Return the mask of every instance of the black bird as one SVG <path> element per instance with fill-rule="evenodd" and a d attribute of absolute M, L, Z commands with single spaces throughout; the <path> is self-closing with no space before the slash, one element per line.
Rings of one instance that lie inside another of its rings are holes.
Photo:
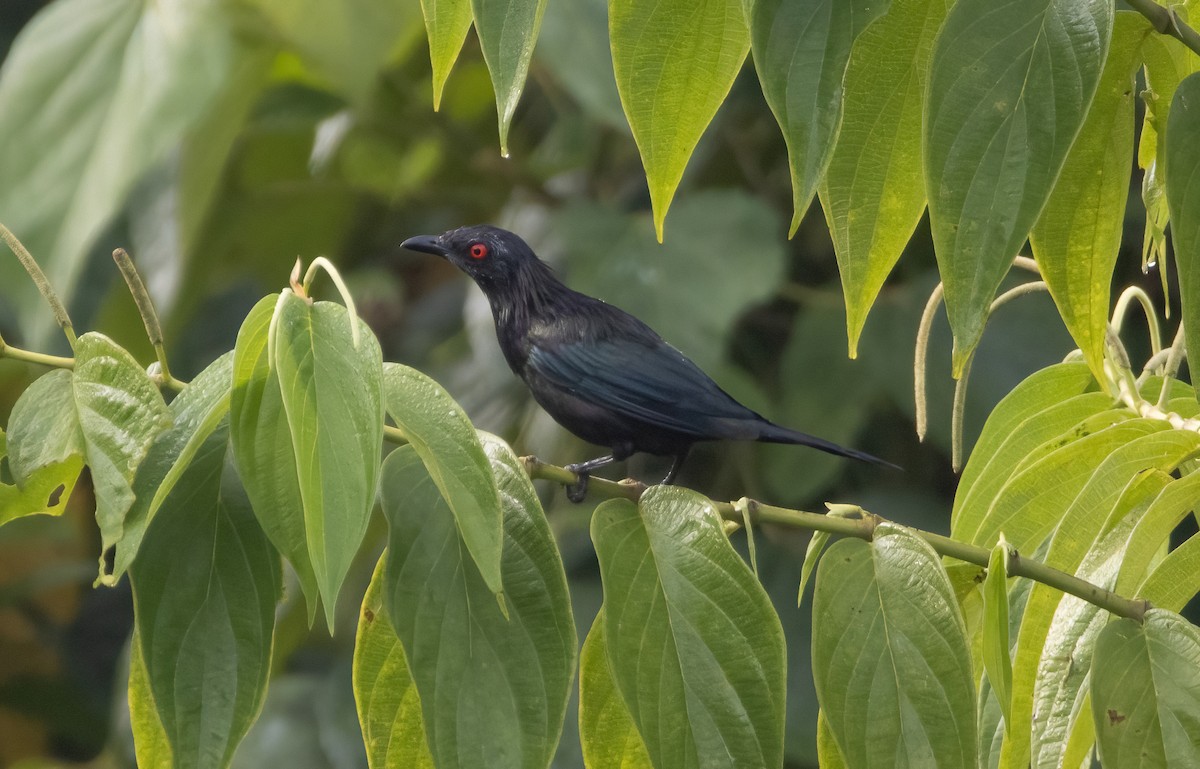
<path fill-rule="evenodd" d="M 587 442 L 608 447 L 612 453 L 567 467 L 578 475 L 578 482 L 567 489 L 571 501 L 582 501 L 590 472 L 638 452 L 671 456 L 675 459 L 663 483 L 672 484 L 693 443 L 710 440 L 748 440 L 809 446 L 829 453 L 894 467 L 874 456 L 776 425 L 733 399 L 694 363 L 637 318 L 609 304 L 566 287 L 519 236 L 494 226 L 473 226 L 452 230 L 437 236 L 417 236 L 402 242 L 401 247 L 442 256 L 469 275 L 486 294 L 494 317 L 499 344 L 511 369 L 526 382 L 537 402 L 559 423 Z"/>

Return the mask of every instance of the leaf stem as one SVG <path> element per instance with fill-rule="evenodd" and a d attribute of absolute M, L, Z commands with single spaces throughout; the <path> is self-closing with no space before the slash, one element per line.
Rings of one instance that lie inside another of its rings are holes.
<path fill-rule="evenodd" d="M 75 363 L 74 358 L 55 356 L 31 351 L 9 345 L 0 336 L 0 357 L 12 359 L 46 366 L 54 368 L 73 369 Z"/>
<path fill-rule="evenodd" d="M 24 269 L 34 282 L 43 297 L 49 305 L 57 321 L 66 336 L 70 346 L 74 349 L 77 338 L 71 321 L 64 306 L 54 290 L 47 277 L 30 253 L 7 227 L 0 223 L 0 236 L 17 257 Z"/>
<path fill-rule="evenodd" d="M 1173 9 L 1162 6 L 1150 0 L 1127 0 L 1129 6 L 1148 19 L 1157 32 L 1176 38 L 1196 54 L 1200 54 L 1200 33 L 1186 24 Z"/>
<path fill-rule="evenodd" d="M 160 369 L 158 377 L 162 384 L 177 391 L 181 390 L 186 384 L 172 376 L 169 368 L 160 321 L 147 289 L 130 256 L 124 248 L 114 250 L 112 256 L 128 287 L 143 322 L 149 340 L 154 348 Z"/>
<path fill-rule="evenodd" d="M 744 497 L 736 502 L 711 502 L 724 520 L 744 523 L 743 515 L 758 524 L 768 523 L 862 539 L 870 541 L 877 527 L 887 519 L 863 510 L 855 517 L 843 517 L 768 505 Z M 1080 598 L 1119 616 L 1141 621 L 1151 604 L 1143 599 L 1130 599 L 1036 560 L 1023 557 L 1011 547 L 1006 558 L 1008 576 L 1028 578 Z M 987 568 L 992 551 L 935 533 L 917 529 L 910 529 L 941 555 Z M 606 498 L 623 498 L 637 501 L 648 486 L 630 478 L 619 482 L 598 478 L 590 478 L 588 489 L 590 495 Z M 525 456 L 520 461 L 530 478 L 569 484 L 577 482 L 578 476 L 566 468 L 546 463 L 534 456 Z"/>

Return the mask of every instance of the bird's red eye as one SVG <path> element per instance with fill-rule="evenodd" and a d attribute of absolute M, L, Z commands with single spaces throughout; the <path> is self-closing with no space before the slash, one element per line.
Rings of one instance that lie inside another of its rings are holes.
<path fill-rule="evenodd" d="M 477 242 L 471 245 L 469 251 L 471 257 L 478 260 L 484 259 L 488 254 L 488 249 L 485 244 Z"/>

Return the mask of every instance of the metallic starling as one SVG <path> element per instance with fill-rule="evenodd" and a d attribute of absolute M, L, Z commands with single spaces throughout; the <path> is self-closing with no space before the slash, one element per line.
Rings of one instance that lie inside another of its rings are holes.
<path fill-rule="evenodd" d="M 829 453 L 893 467 L 874 456 L 776 425 L 733 399 L 695 364 L 636 317 L 602 301 L 567 288 L 518 235 L 492 226 L 473 226 L 452 230 L 437 236 L 417 236 L 404 241 L 401 247 L 442 256 L 469 275 L 483 291 L 491 306 L 499 344 L 511 369 L 527 384 L 537 402 L 560 424 L 587 442 L 610 448 L 609 454 L 567 467 L 578 475 L 578 482 L 567 487 L 568 497 L 576 503 L 584 499 L 589 473 L 640 451 L 675 458 L 663 484 L 672 484 L 693 443 L 711 440 L 746 440 L 809 446 Z"/>

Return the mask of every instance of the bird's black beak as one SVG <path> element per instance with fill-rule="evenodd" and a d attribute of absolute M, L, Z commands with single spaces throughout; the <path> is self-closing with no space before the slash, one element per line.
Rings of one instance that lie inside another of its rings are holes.
<path fill-rule="evenodd" d="M 402 248 L 427 253 L 434 254 L 443 257 L 447 257 L 449 252 L 445 247 L 440 244 L 438 236 L 416 236 L 406 240 L 400 244 Z"/>

